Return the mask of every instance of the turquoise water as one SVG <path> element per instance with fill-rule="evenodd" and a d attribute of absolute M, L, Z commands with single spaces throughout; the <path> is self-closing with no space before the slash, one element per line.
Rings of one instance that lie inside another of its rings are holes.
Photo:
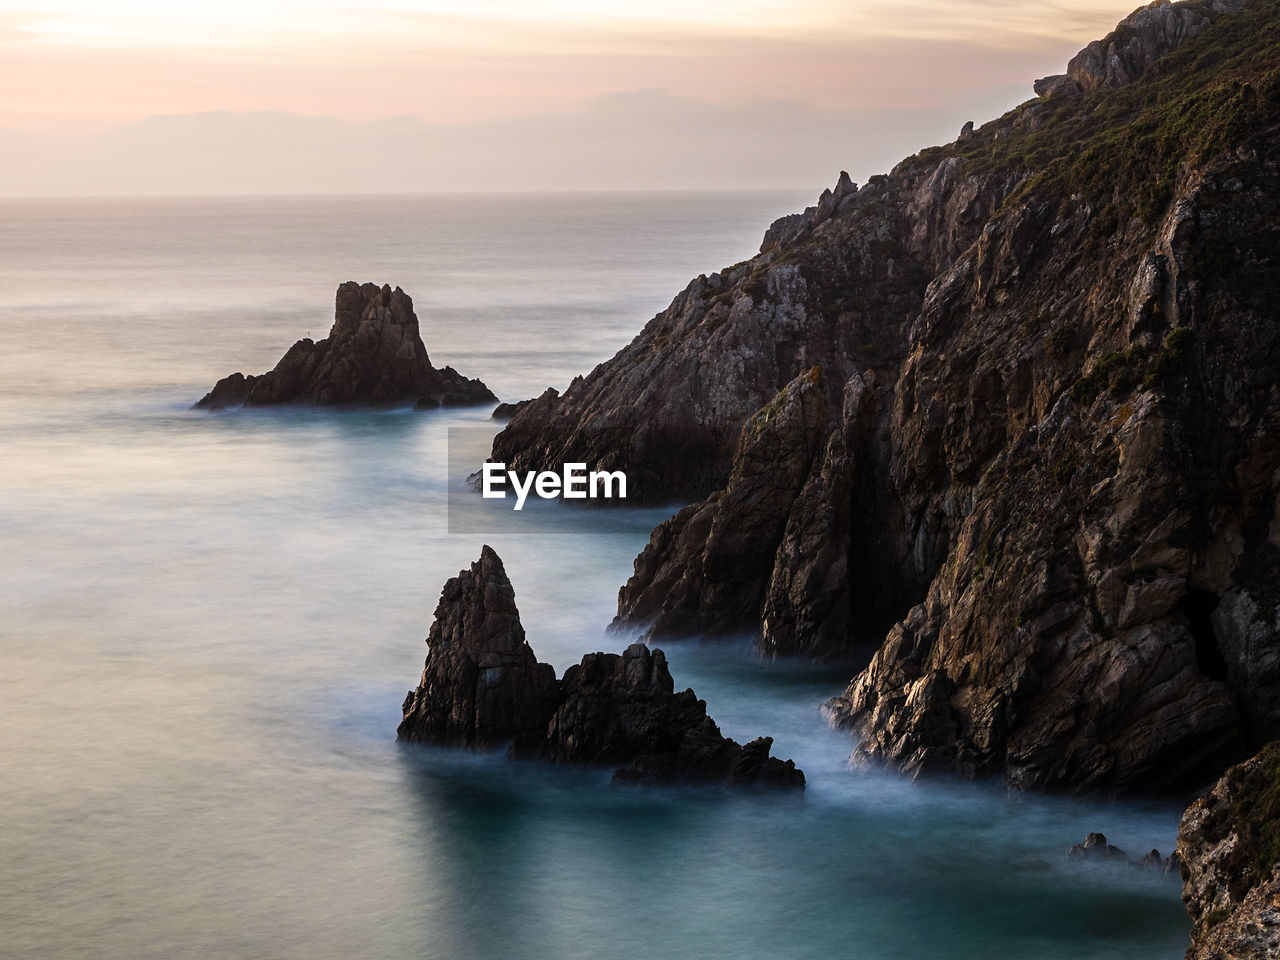
<path fill-rule="evenodd" d="M 849 739 L 826 728 L 816 706 L 844 686 L 849 669 L 757 662 L 742 643 L 667 645 L 677 684 L 693 686 L 730 736 L 769 735 L 807 771 L 810 787 L 802 798 L 611 786 L 607 772 L 551 768 L 393 742 L 400 702 L 421 671 L 426 631 L 442 584 L 490 541 L 505 560 L 534 650 L 561 669 L 593 649 L 619 649 L 626 639 L 605 634 L 618 589 L 662 510 L 619 510 L 604 537 L 581 512 L 564 511 L 568 535 L 449 535 L 445 515 L 447 429 L 493 430 L 484 411 L 196 414 L 186 407 L 229 370 L 265 371 L 295 338 L 328 330 L 335 285 L 347 279 L 397 282 L 414 296 L 432 360 L 483 378 L 506 400 L 564 384 L 615 351 L 692 276 L 750 256 L 766 223 L 808 199 L 779 193 L 256 201 L 37 202 L 0 205 L 0 730 L 0 956 L 29 958 L 829 958 L 1169 958 L 1181 955 L 1188 929 L 1176 885 L 1126 868 L 1084 867 L 1066 861 L 1064 849 L 1095 829 L 1131 852 L 1172 848 L 1177 806 L 1011 799 L 991 788 L 949 783 L 916 784 L 848 767 Z"/>

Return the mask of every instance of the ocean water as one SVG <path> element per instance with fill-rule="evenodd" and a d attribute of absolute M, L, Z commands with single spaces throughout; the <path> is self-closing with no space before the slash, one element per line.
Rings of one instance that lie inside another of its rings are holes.
<path fill-rule="evenodd" d="M 605 633 L 619 585 L 663 510 L 617 510 L 605 536 L 566 509 L 567 534 L 449 534 L 445 516 L 448 428 L 494 429 L 485 411 L 193 413 L 188 406 L 225 372 L 267 370 L 295 338 L 327 332 L 336 284 L 348 279 L 398 283 L 414 296 L 432 361 L 484 378 L 504 400 L 534 395 L 608 358 L 691 277 L 749 257 L 770 219 L 803 206 L 807 196 L 763 193 L 164 201 L 43 201 L 0 203 L 0 897 L 0 956 L 19 958 L 585 958 L 1177 958 L 1188 933 L 1177 884 L 1127 868 L 1071 864 L 1063 852 L 1093 829 L 1132 852 L 1172 848 L 1179 811 L 1174 803 L 1115 804 L 1005 795 L 994 787 L 906 781 L 848 767 L 849 738 L 826 727 L 817 706 L 844 686 L 850 669 L 756 662 L 745 643 L 667 644 L 676 683 L 694 687 L 729 736 L 769 735 L 807 771 L 803 797 L 611 786 L 608 771 L 564 769 L 394 742 L 400 702 L 423 668 L 424 640 L 441 585 L 491 542 L 505 560 L 533 649 L 562 669 L 590 650 L 619 649 L 626 639 Z"/>

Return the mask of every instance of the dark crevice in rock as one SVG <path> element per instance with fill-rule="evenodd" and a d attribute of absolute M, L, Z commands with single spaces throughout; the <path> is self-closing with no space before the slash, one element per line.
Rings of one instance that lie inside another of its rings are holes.
<path fill-rule="evenodd" d="M 1212 622 L 1212 615 L 1219 605 L 1221 598 L 1209 591 L 1191 587 L 1180 599 L 1179 604 L 1187 619 L 1189 629 L 1195 645 L 1196 659 L 1200 672 L 1210 680 L 1223 681 L 1227 680 L 1227 664 L 1218 644 L 1218 640 Z"/>

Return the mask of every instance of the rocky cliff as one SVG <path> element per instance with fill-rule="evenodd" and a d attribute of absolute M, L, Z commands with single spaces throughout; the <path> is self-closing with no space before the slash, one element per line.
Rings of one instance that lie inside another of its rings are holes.
<path fill-rule="evenodd" d="M 557 680 L 552 666 L 537 661 L 520 624 L 513 587 L 497 554 L 486 544 L 478 561 L 445 584 L 427 640 L 429 650 L 421 682 L 404 700 L 398 734 L 400 740 L 483 748 L 510 742 L 512 757 L 544 759 L 559 763 L 615 766 L 614 780 L 711 781 L 737 786 L 804 787 L 804 775 L 793 762 L 770 757 L 771 738 L 760 738 L 743 746 L 723 736 L 692 689 L 677 693 L 663 651 L 632 643 L 622 654 L 590 653 Z"/>
<path fill-rule="evenodd" d="M 829 707 L 833 720 L 859 735 L 858 758 L 911 770 L 1002 776 L 1017 787 L 1107 791 L 1176 789 L 1218 775 L 1226 759 L 1280 732 L 1280 594 L 1280 333 L 1273 314 L 1280 287 L 1280 6 L 1273 0 L 1152 3 L 1074 60 L 1063 84 L 944 147 L 927 149 L 859 188 L 845 176 L 811 209 L 772 225 L 758 257 L 692 283 L 619 354 L 584 377 L 521 408 L 495 442 L 494 457 L 526 469 L 575 460 L 629 470 L 634 495 L 698 501 L 657 530 L 620 597 L 618 627 L 656 635 L 749 631 L 769 654 L 841 655 L 865 633 L 884 637 L 872 662 Z M 822 406 L 795 402 L 805 383 Z"/>
<path fill-rule="evenodd" d="M 1190 806 L 1180 825 L 1178 847 L 1183 877 L 1183 898 L 1194 925 L 1187 960 L 1272 960 L 1280 956 L 1280 742 L 1276 742 L 1246 762 L 1230 769 L 1209 792 Z"/>
<path fill-rule="evenodd" d="M 479 379 L 467 379 L 452 368 L 434 369 L 423 343 L 411 298 L 399 288 L 346 282 L 337 289 L 334 323 L 327 338 L 315 342 L 308 338 L 296 342 L 269 373 L 247 376 L 238 372 L 220 380 L 209 393 L 194 405 L 198 408 L 218 409 L 230 406 L 259 406 L 289 403 L 319 405 L 416 403 L 419 408 L 496 402 L 497 398 Z"/>

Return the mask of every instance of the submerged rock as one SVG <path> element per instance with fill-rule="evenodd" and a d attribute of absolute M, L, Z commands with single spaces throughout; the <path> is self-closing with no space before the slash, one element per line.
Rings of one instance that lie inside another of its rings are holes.
<path fill-rule="evenodd" d="M 1101 833 L 1095 832 L 1089 834 L 1085 841 L 1070 848 L 1067 855 L 1072 858 L 1115 860 L 1124 861 L 1128 859 L 1127 854 L 1122 850 L 1108 843 L 1106 836 Z"/>
<path fill-rule="evenodd" d="M 335 321 L 327 338 L 314 343 L 310 338 L 297 341 L 269 373 L 247 376 L 238 372 L 220 380 L 208 394 L 195 404 L 195 408 L 216 409 L 237 405 L 258 406 L 281 404 L 335 405 L 416 403 L 416 409 L 481 404 L 498 399 L 480 380 L 466 378 L 451 367 L 433 368 L 423 344 L 411 298 L 399 288 L 346 282 L 336 290 Z"/>
<path fill-rule="evenodd" d="M 511 740 L 510 756 L 573 764 L 617 766 L 615 780 L 708 781 L 737 785 L 803 787 L 805 777 L 793 762 L 770 757 L 771 738 L 760 738 L 743 746 L 724 736 L 691 689 L 676 693 L 663 651 L 632 643 L 622 654 L 588 653 L 558 681 L 550 664 L 539 663 L 525 639 L 510 582 L 496 553 L 486 544 L 478 561 L 445 584 L 428 638 L 429 650 L 421 683 L 405 699 L 397 739 L 478 748 L 492 747 Z"/>
<path fill-rule="evenodd" d="M 1177 853 L 1182 863 L 1183 899 L 1194 926 L 1186 960 L 1274 960 L 1280 956 L 1280 741 L 1276 741 L 1249 760 L 1229 769 L 1209 792 L 1189 806 L 1180 824 Z"/>

